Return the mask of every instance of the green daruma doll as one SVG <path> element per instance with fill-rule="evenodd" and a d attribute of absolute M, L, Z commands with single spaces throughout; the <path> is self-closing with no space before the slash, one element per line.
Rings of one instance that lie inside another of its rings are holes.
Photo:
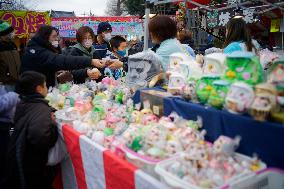
<path fill-rule="evenodd" d="M 229 89 L 229 82 L 222 80 L 218 80 L 213 82 L 213 88 L 211 92 L 210 96 L 208 100 L 208 104 L 213 107 L 220 109 L 222 109 L 224 102 L 225 104 L 225 99 Z"/>
<path fill-rule="evenodd" d="M 207 76 L 203 76 L 199 81 L 198 79 L 197 85 L 196 92 L 200 103 L 204 104 L 207 103 L 208 100 L 211 93 L 213 89 L 213 82 L 220 79 L 220 77 L 218 76 L 213 76 L 209 75 Z"/>

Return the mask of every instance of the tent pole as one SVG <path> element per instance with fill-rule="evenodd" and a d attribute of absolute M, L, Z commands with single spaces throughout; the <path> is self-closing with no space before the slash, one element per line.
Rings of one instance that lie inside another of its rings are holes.
<path fill-rule="evenodd" d="M 149 34 L 149 30 L 148 26 L 150 18 L 149 19 L 150 9 L 149 2 L 146 0 L 145 3 L 145 13 L 144 28 L 144 51 L 148 50 L 148 46 Z"/>

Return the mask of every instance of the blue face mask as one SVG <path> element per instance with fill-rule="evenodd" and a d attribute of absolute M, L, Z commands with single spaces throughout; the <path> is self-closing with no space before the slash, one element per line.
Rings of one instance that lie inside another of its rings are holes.
<path fill-rule="evenodd" d="M 122 57 L 124 57 L 126 54 L 126 49 L 122 51 L 120 50 L 118 50 L 117 53 Z"/>

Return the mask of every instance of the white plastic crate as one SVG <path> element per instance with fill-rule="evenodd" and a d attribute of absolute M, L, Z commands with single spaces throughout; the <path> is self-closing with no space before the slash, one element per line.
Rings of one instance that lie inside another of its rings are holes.
<path fill-rule="evenodd" d="M 231 185 L 229 188 L 234 189 L 284 189 L 284 170 L 282 170 L 274 168 L 270 168 L 260 171 L 255 175 L 244 179 Z"/>
<path fill-rule="evenodd" d="M 133 164 L 140 169 L 141 169 L 145 172 L 157 178 L 158 178 L 158 176 L 155 171 L 155 166 L 162 160 L 154 159 L 153 158 L 143 155 L 142 155 L 133 151 L 126 146 L 127 145 L 122 145 L 122 149 L 125 153 L 126 157 L 129 162 Z"/>
<path fill-rule="evenodd" d="M 184 181 L 175 175 L 174 175 L 166 170 L 165 168 L 172 164 L 174 162 L 181 158 L 181 155 L 170 159 L 162 161 L 157 164 L 155 168 L 156 173 L 160 176 L 160 180 L 164 183 L 175 189 L 202 189 L 200 187 L 188 182 Z M 228 189 L 230 186 L 236 184 L 234 183 L 239 183 L 245 179 L 243 178 L 252 178 L 256 174 L 252 172 L 247 172 L 239 175 L 237 175 L 228 180 L 223 186 L 220 186 L 213 189 Z M 248 160 L 246 161 L 253 160 L 249 157 L 241 154 L 235 153 L 235 158 L 239 159 Z M 261 163 L 260 168 L 261 166 L 260 170 L 264 170 L 267 166 L 263 163 Z"/>

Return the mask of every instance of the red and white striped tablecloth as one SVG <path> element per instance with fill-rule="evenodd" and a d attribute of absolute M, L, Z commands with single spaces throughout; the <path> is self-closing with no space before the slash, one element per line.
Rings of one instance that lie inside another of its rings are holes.
<path fill-rule="evenodd" d="M 118 156 L 107 149 L 102 147 L 85 136 L 77 132 L 71 127 L 67 125 L 62 125 L 60 128 L 68 150 L 69 157 L 61 163 L 61 174 L 58 176 L 54 185 L 56 189 L 163 189 L 168 187 L 164 185 L 154 178 Z"/>

